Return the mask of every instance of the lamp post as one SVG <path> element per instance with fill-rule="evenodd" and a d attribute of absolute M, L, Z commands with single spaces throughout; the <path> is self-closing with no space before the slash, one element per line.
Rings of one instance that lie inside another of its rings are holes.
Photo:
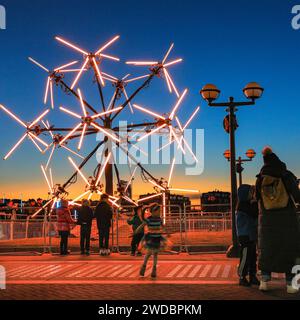
<path fill-rule="evenodd" d="M 256 152 L 252 149 L 249 149 L 246 153 L 247 159 L 243 159 L 242 157 L 238 157 L 237 161 L 236 159 L 237 172 L 239 175 L 239 186 L 241 186 L 243 182 L 242 181 L 242 173 L 244 169 L 242 165 L 243 165 L 244 162 L 248 162 L 252 161 L 255 157 L 256 156 Z M 226 150 L 223 155 L 224 155 L 225 158 L 230 162 L 231 155 L 230 150 Z"/>
<path fill-rule="evenodd" d="M 255 101 L 262 96 L 264 89 L 257 83 L 251 81 L 243 90 L 244 94 L 249 101 L 238 102 L 234 100 L 234 97 L 230 97 L 228 102 L 214 103 L 213 101 L 217 99 L 221 92 L 216 86 L 212 84 L 208 84 L 204 86 L 200 93 L 202 95 L 203 99 L 207 101 L 210 107 L 227 107 L 226 111 L 228 112 L 228 117 L 229 123 L 228 132 L 230 136 L 230 161 L 231 191 L 231 205 L 232 227 L 232 244 L 227 252 L 227 257 L 238 257 L 239 253 L 239 249 L 237 235 L 236 230 L 235 211 L 237 200 L 237 179 L 236 175 L 237 169 L 236 157 L 235 144 L 235 131 L 237 128 L 237 123 L 235 113 L 237 111 L 237 107 L 255 105 Z"/>

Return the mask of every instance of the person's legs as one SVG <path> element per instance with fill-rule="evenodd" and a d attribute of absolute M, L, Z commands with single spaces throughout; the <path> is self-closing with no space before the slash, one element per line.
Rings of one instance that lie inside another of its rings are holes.
<path fill-rule="evenodd" d="M 158 250 L 154 250 L 153 255 L 153 265 L 151 277 L 154 278 L 156 278 L 157 274 L 157 270 L 158 254 L 159 251 Z"/>
<path fill-rule="evenodd" d="M 105 249 L 109 249 L 109 242 L 110 228 L 108 227 L 106 227 L 104 236 L 105 238 Z"/>
<path fill-rule="evenodd" d="M 102 228 L 98 229 L 99 235 L 99 248 L 100 250 L 104 248 L 104 230 L 105 229 Z"/>
<path fill-rule="evenodd" d="M 60 253 L 61 255 L 64 254 L 64 241 L 63 232 L 61 231 L 59 232 L 60 236 Z"/>
<path fill-rule="evenodd" d="M 60 233 L 61 237 L 60 248 L 60 253 L 63 254 L 63 255 L 69 253 L 67 252 L 68 244 L 68 232 L 66 231 L 61 231 Z"/>
<path fill-rule="evenodd" d="M 65 254 L 68 254 L 68 241 L 69 233 L 70 232 L 66 231 L 65 236 Z"/>
<path fill-rule="evenodd" d="M 262 281 L 267 282 L 271 281 L 271 272 L 262 270 L 261 273 L 261 275 Z"/>
<path fill-rule="evenodd" d="M 254 285 L 259 285 L 260 283 L 258 279 L 257 278 L 257 253 L 256 244 L 255 242 L 251 242 L 249 246 L 249 273 L 250 283 Z"/>
<path fill-rule="evenodd" d="M 91 229 L 91 225 L 87 225 L 86 227 L 85 242 L 85 247 L 86 253 L 89 253 L 90 251 L 90 243 Z"/>
<path fill-rule="evenodd" d="M 136 250 L 137 246 L 137 235 L 133 235 L 131 243 L 131 255 L 135 255 Z"/>
<path fill-rule="evenodd" d="M 152 250 L 148 249 L 144 259 L 144 261 L 140 271 L 140 276 L 144 276 L 147 266 L 147 264 L 152 254 Z"/>
<path fill-rule="evenodd" d="M 140 244 L 144 236 L 144 233 L 140 233 L 135 236 L 137 236 L 136 241 L 136 250 L 138 250 L 138 255 L 142 255 L 140 247 Z"/>
<path fill-rule="evenodd" d="M 240 280 L 240 285 L 247 286 L 251 285 L 250 284 L 246 278 L 247 274 L 248 276 L 249 266 L 249 249 L 248 244 L 245 244 L 241 243 L 240 250 L 240 261 L 238 269 L 238 273 Z"/>
<path fill-rule="evenodd" d="M 85 239 L 86 229 L 86 225 L 81 225 L 80 236 L 80 247 L 81 253 L 84 253 L 85 249 Z"/>

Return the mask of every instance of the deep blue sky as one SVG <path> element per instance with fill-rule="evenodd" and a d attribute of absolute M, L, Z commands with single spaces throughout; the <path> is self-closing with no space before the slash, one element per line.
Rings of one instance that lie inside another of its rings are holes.
<path fill-rule="evenodd" d="M 237 152 L 241 155 L 250 147 L 260 152 L 264 145 L 269 143 L 294 172 L 300 177 L 299 119 L 300 113 L 299 81 L 300 63 L 300 32 L 291 28 L 291 10 L 296 1 L 277 0 L 201 1 L 182 0 L 138 1 L 72 1 L 54 0 L 34 1 L 0 0 L 0 4 L 5 5 L 7 12 L 7 30 L 0 32 L 0 102 L 7 106 L 22 118 L 30 120 L 44 108 L 42 101 L 45 79 L 45 74 L 27 61 L 27 57 L 32 56 L 51 68 L 79 56 L 56 42 L 53 36 L 60 35 L 90 50 L 94 50 L 115 34 L 121 34 L 121 39 L 108 51 L 121 57 L 123 61 L 135 58 L 156 59 L 162 56 L 171 42 L 175 43 L 174 57 L 184 57 L 184 64 L 173 69 L 172 74 L 181 91 L 187 86 L 190 91 L 184 107 L 191 112 L 195 106 L 201 104 L 202 110 L 192 127 L 205 129 L 205 170 L 204 175 L 190 178 L 191 185 L 203 190 L 214 188 L 229 189 L 228 166 L 221 153 L 228 148 L 228 137 L 222 127 L 225 110 L 209 108 L 200 98 L 199 91 L 205 83 L 215 83 L 222 91 L 222 100 L 233 94 L 238 99 L 244 99 L 242 89 L 249 81 L 258 81 L 265 89 L 265 94 L 255 107 L 242 108 L 237 114 L 240 127 L 237 132 Z M 31 179 L 35 189 L 46 187 L 40 183 L 42 178 L 38 166 L 43 158 L 27 143 L 7 162 L 0 162 L 0 192 L 21 192 L 26 180 Z M 0 117 L 0 152 L 2 157 L 22 133 L 21 128 L 1 112 Z M 141 104 L 149 105 L 158 111 L 170 109 L 174 101 L 167 95 L 163 82 L 159 90 L 150 91 L 135 101 Z M 142 75 L 142 69 L 128 68 L 122 64 L 117 65 L 107 62 L 107 70 L 120 75 L 127 71 Z M 247 165 L 245 180 L 251 183 L 261 164 L 260 153 L 255 162 Z M 67 175 L 65 159 L 56 162 L 57 175 Z M 58 118 L 59 110 L 49 118 L 67 123 L 69 117 Z M 68 100 L 70 108 L 78 108 L 76 101 Z M 188 112 L 181 112 L 182 120 L 188 117 Z M 96 99 L 91 93 L 89 97 L 92 102 Z M 7 187 L 14 184 L 14 188 Z"/>

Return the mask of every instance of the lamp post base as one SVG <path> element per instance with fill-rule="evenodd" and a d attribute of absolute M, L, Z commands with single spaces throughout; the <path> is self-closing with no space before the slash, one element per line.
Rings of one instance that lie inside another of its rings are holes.
<path fill-rule="evenodd" d="M 228 249 L 226 253 L 227 258 L 239 258 L 240 254 L 240 251 L 239 246 L 237 246 L 231 245 Z"/>

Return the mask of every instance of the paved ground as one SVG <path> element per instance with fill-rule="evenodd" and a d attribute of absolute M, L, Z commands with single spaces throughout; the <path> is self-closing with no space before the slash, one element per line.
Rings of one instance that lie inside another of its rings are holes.
<path fill-rule="evenodd" d="M 157 280 L 150 280 L 151 267 L 150 263 L 144 279 L 139 277 L 139 268 L 141 264 L 141 258 L 132 258 L 115 254 L 107 258 L 95 256 L 89 257 L 72 256 L 65 258 L 47 255 L 40 257 L 0 257 L 0 264 L 6 268 L 7 281 L 5 290 L 0 290 L 0 299 L 24 299 L 28 300 L 67 299 L 86 299 L 90 300 L 107 299 L 174 299 L 178 300 L 189 299 L 220 299 L 224 300 L 237 299 L 293 299 L 300 300 L 300 295 L 290 297 L 285 293 L 282 275 L 274 274 L 274 280 L 270 292 L 263 294 L 255 288 L 242 288 L 237 285 L 237 277 L 236 272 L 237 260 L 227 260 L 223 254 L 191 256 L 185 254 L 173 256 L 160 256 Z"/>

